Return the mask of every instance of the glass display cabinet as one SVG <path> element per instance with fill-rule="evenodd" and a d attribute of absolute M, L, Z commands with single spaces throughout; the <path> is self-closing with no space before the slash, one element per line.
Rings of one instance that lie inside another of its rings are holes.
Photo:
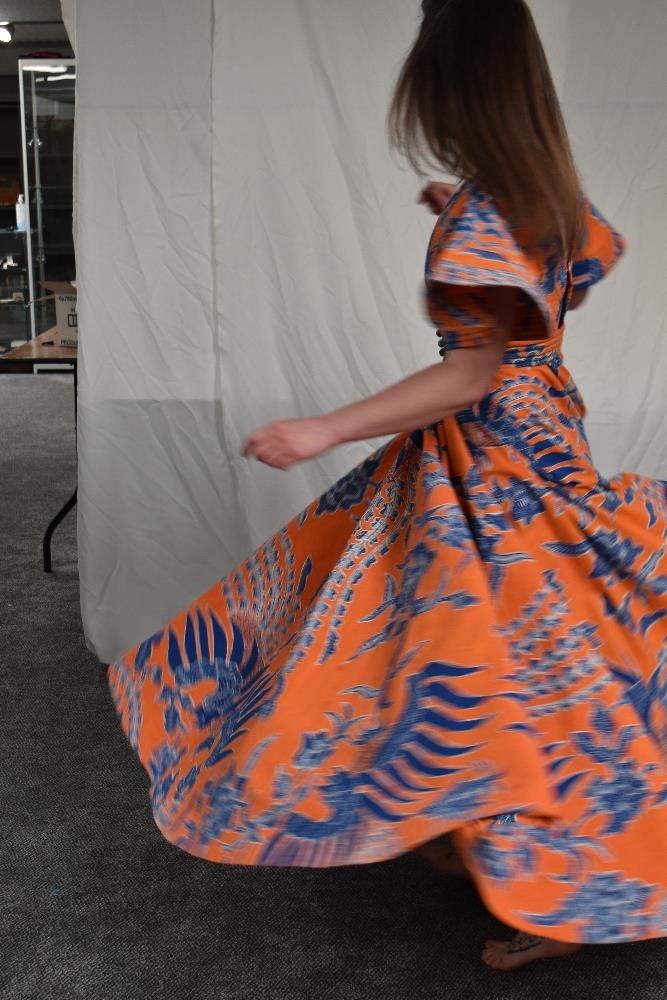
<path fill-rule="evenodd" d="M 75 61 L 66 59 L 33 59 L 18 60 L 22 138 L 23 182 L 26 206 L 25 252 L 27 267 L 29 327 L 31 339 L 55 324 L 55 306 L 52 299 L 43 300 L 49 293 L 45 286 L 48 281 L 70 281 L 76 277 L 72 224 L 75 93 Z"/>
<path fill-rule="evenodd" d="M 0 355 L 23 342 L 30 336 L 25 305 L 29 300 L 25 246 L 25 233 L 17 227 L 16 204 L 21 188 L 20 180 L 21 170 L 21 133 L 18 102 L 14 105 L 4 100 L 0 105 Z"/>

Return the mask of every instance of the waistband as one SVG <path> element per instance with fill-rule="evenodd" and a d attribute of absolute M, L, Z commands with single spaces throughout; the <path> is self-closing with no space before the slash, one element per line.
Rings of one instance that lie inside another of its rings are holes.
<path fill-rule="evenodd" d="M 549 338 L 538 340 L 514 341 L 508 342 L 502 363 L 518 367 L 526 367 L 546 365 L 552 368 L 559 368 L 563 363 L 562 348 L 563 332 L 562 328 Z"/>
<path fill-rule="evenodd" d="M 562 329 L 549 338 L 538 340 L 526 340 L 508 341 L 501 365 L 517 367 L 529 367 L 545 365 L 556 370 L 563 364 L 562 347 L 563 331 Z M 439 341 L 441 357 L 446 358 L 450 351 L 461 346 L 457 338 L 445 336 L 441 333 Z"/>

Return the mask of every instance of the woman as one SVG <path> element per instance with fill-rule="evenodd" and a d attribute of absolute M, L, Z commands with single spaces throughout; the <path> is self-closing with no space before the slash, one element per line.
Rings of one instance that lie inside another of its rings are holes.
<path fill-rule="evenodd" d="M 664 484 L 629 474 L 607 481 L 594 470 L 583 429 L 584 405 L 561 357 L 564 316 L 619 259 L 623 242 L 583 197 L 541 42 L 524 0 L 424 0 L 421 30 L 400 76 L 392 108 L 393 139 L 416 166 L 422 153 L 464 180 L 455 194 L 431 184 L 422 199 L 441 212 L 431 240 L 426 267 L 426 298 L 444 359 L 381 393 L 327 415 L 272 424 L 249 437 L 244 454 L 284 470 L 346 441 L 396 435 L 171 622 L 109 668 L 111 690 L 125 731 L 150 775 L 153 815 L 166 838 L 196 856 L 223 863 L 332 867 L 378 861 L 421 847 L 442 867 L 469 873 L 490 909 L 519 933 L 510 942 L 486 942 L 484 962 L 501 970 L 575 950 L 582 943 L 644 940 L 667 932 L 667 642 L 666 494 Z"/>

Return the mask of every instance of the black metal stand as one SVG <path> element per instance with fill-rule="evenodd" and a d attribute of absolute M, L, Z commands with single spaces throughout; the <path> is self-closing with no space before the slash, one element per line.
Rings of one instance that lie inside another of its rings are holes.
<path fill-rule="evenodd" d="M 52 572 L 51 545 L 51 541 L 53 534 L 58 526 L 77 503 L 77 498 L 78 488 L 75 489 L 72 495 L 61 509 L 55 516 L 47 527 L 43 540 L 43 564 L 44 572 L 48 573 Z M 75 360 L 73 370 L 74 395 L 75 434 L 76 436 L 77 418 L 77 398 L 78 390 L 77 363 Z"/>
<path fill-rule="evenodd" d="M 53 519 L 46 530 L 43 541 L 43 560 L 44 572 L 48 573 L 52 572 L 51 547 L 51 539 L 54 532 L 58 526 L 77 503 L 77 488 L 71 497 Z"/>

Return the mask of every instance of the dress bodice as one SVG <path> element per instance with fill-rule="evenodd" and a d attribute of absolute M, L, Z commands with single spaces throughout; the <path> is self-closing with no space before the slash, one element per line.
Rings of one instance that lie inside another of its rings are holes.
<path fill-rule="evenodd" d="M 513 347 L 526 342 L 551 340 L 561 328 L 572 291 L 590 287 L 606 275 L 620 258 L 625 246 L 623 239 L 584 197 L 582 237 L 579 251 L 572 262 L 568 262 L 557 246 L 543 244 L 531 251 L 526 250 L 518 232 L 501 213 L 494 200 L 473 184 L 465 182 L 456 192 L 437 221 L 429 245 L 425 269 L 427 310 L 439 333 L 442 354 L 456 348 L 481 346 L 498 324 L 486 301 L 485 290 L 494 287 L 514 287 L 520 292 Z"/>

